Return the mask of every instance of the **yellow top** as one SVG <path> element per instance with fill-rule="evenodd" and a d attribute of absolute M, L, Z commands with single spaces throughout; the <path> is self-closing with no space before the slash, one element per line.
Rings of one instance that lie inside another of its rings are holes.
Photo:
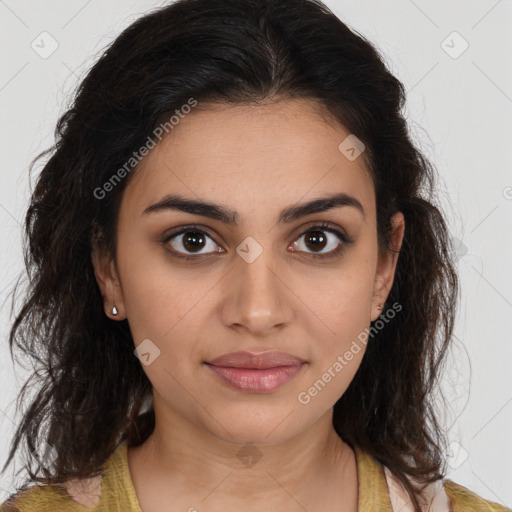
<path fill-rule="evenodd" d="M 127 444 L 124 440 L 106 462 L 104 473 L 93 479 L 88 479 L 79 487 L 71 482 L 65 488 L 52 485 L 32 485 L 16 493 L 0 506 L 0 512 L 142 512 L 134 488 L 129 469 L 127 455 Z M 356 447 L 355 450 L 357 465 L 359 497 L 358 512 L 393 512 L 383 466 L 370 455 Z M 451 503 L 451 512 L 511 512 L 512 510 L 497 503 L 485 500 L 467 489 L 449 480 L 443 482 L 445 491 Z"/>

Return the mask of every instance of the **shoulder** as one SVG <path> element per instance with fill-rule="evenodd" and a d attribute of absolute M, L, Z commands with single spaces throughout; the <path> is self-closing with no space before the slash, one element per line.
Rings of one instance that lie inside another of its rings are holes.
<path fill-rule="evenodd" d="M 452 504 L 453 512 L 512 512 L 512 509 L 498 503 L 484 499 L 468 489 L 450 480 L 444 480 L 444 489 Z"/>
<path fill-rule="evenodd" d="M 18 490 L 16 493 L 11 495 L 5 502 L 0 505 L 0 512 L 59 512 L 81 510 L 78 508 L 73 508 L 74 503 L 64 488 L 56 485 L 31 485 Z"/>
<path fill-rule="evenodd" d="M 127 461 L 127 451 L 126 442 L 122 442 L 111 455 L 98 475 L 82 479 L 71 479 L 61 484 L 49 484 L 45 485 L 29 483 L 10 496 L 4 503 L 0 504 L 0 512 L 109 512 L 113 509 L 120 510 L 124 512 L 141 512 L 136 497 L 130 478 Z"/>
<path fill-rule="evenodd" d="M 0 505 L 0 512 L 41 512 L 46 511 L 57 512 L 64 511 L 68 512 L 77 511 L 83 511 L 85 507 L 93 510 L 98 503 L 101 491 L 102 475 L 83 480 L 69 480 L 63 484 L 47 485 L 35 485 L 24 487 L 9 497 L 7 501 Z"/>
<path fill-rule="evenodd" d="M 92 510 L 98 504 L 101 492 L 102 475 L 82 480 L 69 480 L 63 484 L 47 485 L 33 485 L 22 488 L 9 497 L 7 501 L 0 505 L 0 512 L 41 512 L 45 511 L 58 512 L 63 511 L 70 512 L 75 510 L 80 511 L 84 511 L 84 507 Z"/>
<path fill-rule="evenodd" d="M 424 505 L 424 509 L 442 512 L 512 512 L 512 509 L 502 504 L 493 501 L 487 500 L 466 488 L 448 479 L 445 478 L 428 484 L 422 491 Z M 383 471 L 387 484 L 387 489 L 391 503 L 391 509 L 395 512 L 413 512 L 412 503 L 404 487 L 387 467 L 383 465 Z M 424 486 L 417 481 L 409 476 L 412 486 L 419 489 Z"/>

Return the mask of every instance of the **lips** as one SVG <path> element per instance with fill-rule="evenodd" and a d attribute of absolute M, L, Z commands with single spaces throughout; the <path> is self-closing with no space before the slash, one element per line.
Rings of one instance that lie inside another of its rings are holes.
<path fill-rule="evenodd" d="M 226 354 L 207 362 L 207 364 L 223 367 L 253 369 L 266 369 L 284 366 L 296 366 L 301 365 L 307 361 L 291 354 L 277 351 L 262 352 L 264 353 L 237 352 Z"/>
<path fill-rule="evenodd" d="M 306 364 L 304 360 L 291 354 L 273 351 L 263 353 L 237 352 L 224 355 L 205 363 L 207 367 L 231 388 L 248 393 L 267 393 L 277 389 L 298 375 Z"/>

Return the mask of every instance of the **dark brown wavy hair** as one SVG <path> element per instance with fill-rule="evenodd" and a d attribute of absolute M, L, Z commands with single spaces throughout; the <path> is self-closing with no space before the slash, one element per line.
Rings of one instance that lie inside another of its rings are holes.
<path fill-rule="evenodd" d="M 353 447 L 357 445 L 394 472 L 407 489 L 417 511 L 421 495 L 405 476 L 410 475 L 424 483 L 443 478 L 445 441 L 434 399 L 453 329 L 459 289 L 447 225 L 435 197 L 437 175 L 432 165 L 411 140 L 404 115 L 405 91 L 401 82 L 390 72 L 376 47 L 341 21 L 319 0 L 181 0 L 142 16 L 122 32 L 99 57 L 77 89 L 69 109 L 58 120 L 55 145 L 35 157 L 29 169 L 41 158 L 49 156 L 34 186 L 25 221 L 24 244 L 27 285 L 21 304 L 15 306 L 20 280 L 13 291 L 13 309 L 17 310 L 8 341 L 13 359 L 15 348 L 32 363 L 34 372 L 21 389 L 15 406 L 25 408 L 11 445 L 4 471 L 20 447 L 36 453 L 41 443 L 52 445 L 57 456 L 52 465 L 28 456 L 24 467 L 34 482 L 51 483 L 97 475 L 122 439 L 133 445 L 141 444 L 151 433 L 155 420 L 151 402 L 152 386 L 134 352 L 134 344 L 127 321 L 113 321 L 104 314 L 103 300 L 92 269 L 91 250 L 94 243 L 115 257 L 116 223 L 123 191 L 135 170 L 99 199 L 96 191 L 143 145 L 156 128 L 192 97 L 200 103 L 247 104 L 266 100 L 304 99 L 313 101 L 366 145 L 363 155 L 375 186 L 379 249 L 390 250 L 390 218 L 399 210 L 405 216 L 405 233 L 388 302 L 401 304 L 401 312 L 372 338 L 353 381 L 334 406 L 333 425 L 340 437 Z M 29 402 L 25 394 L 33 387 L 37 392 Z"/>

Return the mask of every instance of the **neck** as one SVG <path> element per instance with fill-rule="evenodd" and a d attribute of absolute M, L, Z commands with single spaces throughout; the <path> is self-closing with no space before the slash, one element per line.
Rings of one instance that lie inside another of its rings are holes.
<path fill-rule="evenodd" d="M 185 421 L 182 416 L 160 411 L 155 408 L 155 430 L 140 447 L 129 448 L 129 463 L 136 492 L 144 510 L 149 510 L 149 496 L 158 496 L 162 503 L 173 503 L 176 508 L 180 502 L 185 510 L 194 510 L 191 504 L 213 510 L 258 510 L 264 508 L 301 510 L 300 505 L 309 511 L 320 510 L 320 502 L 324 506 L 332 505 L 341 510 L 357 510 L 357 477 L 354 454 L 350 447 L 339 438 L 332 425 L 332 410 L 305 431 L 292 438 L 287 438 L 278 444 L 266 445 L 232 439 L 228 441 Z"/>

